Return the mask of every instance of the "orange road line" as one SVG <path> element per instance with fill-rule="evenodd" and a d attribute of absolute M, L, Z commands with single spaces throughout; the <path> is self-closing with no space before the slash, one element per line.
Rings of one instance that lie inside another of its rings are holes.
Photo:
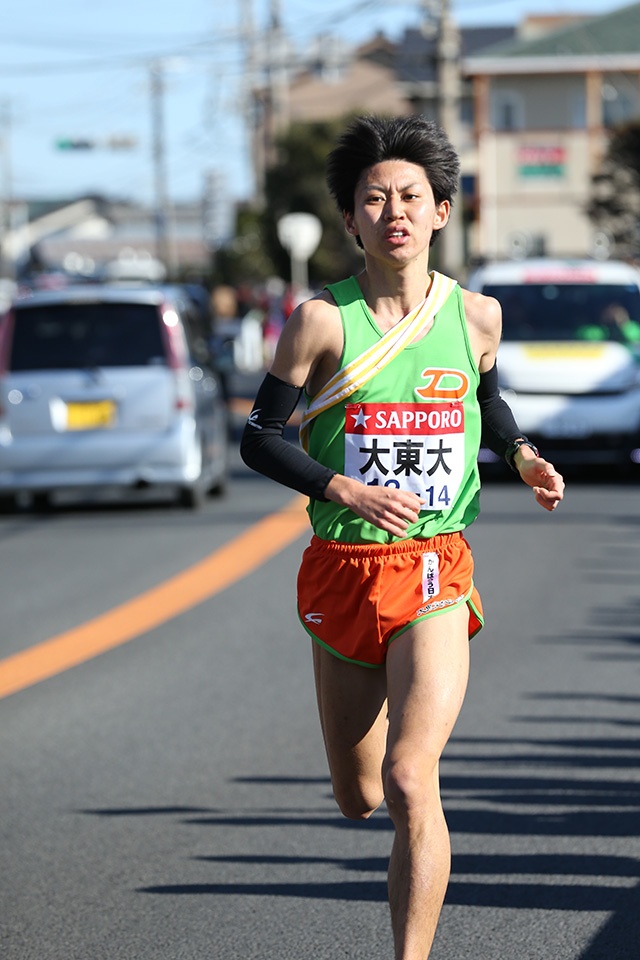
<path fill-rule="evenodd" d="M 310 524 L 305 510 L 306 498 L 297 497 L 283 509 L 268 516 L 201 561 L 134 598 L 80 625 L 0 661 L 0 699 L 73 667 L 137 637 L 211 597 L 250 572 L 296 539 Z"/>

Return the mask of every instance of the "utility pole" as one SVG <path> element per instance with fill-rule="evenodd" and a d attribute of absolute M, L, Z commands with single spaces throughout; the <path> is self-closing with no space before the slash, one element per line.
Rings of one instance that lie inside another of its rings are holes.
<path fill-rule="evenodd" d="M 164 123 L 164 66 L 161 60 L 153 62 L 151 66 L 152 145 L 152 153 L 154 176 L 154 210 L 156 257 L 164 264 L 165 268 L 169 267 L 168 222 L 168 199 L 166 181 L 166 153 Z"/>
<path fill-rule="evenodd" d="M 253 0 L 239 0 L 239 34 L 244 40 L 244 57 L 245 61 L 243 99 L 247 141 L 253 178 L 253 191 L 258 203 L 264 203 L 264 175 L 265 165 L 263 140 L 259 135 L 260 126 L 263 121 L 257 95 L 258 79 L 258 69 L 256 49 L 256 36 L 253 4 Z"/>
<path fill-rule="evenodd" d="M 253 0 L 241 0 L 239 7 L 240 19 L 240 35 L 244 38 L 245 58 L 245 114 L 253 169 L 255 198 L 260 206 L 264 203 L 265 174 L 267 169 L 276 162 L 276 138 L 287 126 L 289 121 L 287 52 L 282 26 L 280 0 L 269 0 L 269 19 L 259 47 L 257 33 L 254 26 Z"/>
<path fill-rule="evenodd" d="M 265 159 L 267 167 L 276 162 L 276 138 L 288 124 L 288 109 L 287 66 L 285 60 L 285 46 L 281 20 L 280 0 L 270 0 L 270 11 L 266 47 L 267 56 L 266 71 L 266 79 L 267 85 L 264 122 L 265 140 Z"/>
<path fill-rule="evenodd" d="M 444 129 L 456 150 L 460 152 L 462 139 L 460 117 L 461 84 L 460 69 L 460 38 L 459 31 L 451 15 L 450 0 L 439 0 L 436 31 L 437 115 L 439 125 Z M 464 239 L 461 184 L 452 209 L 449 221 L 438 242 L 441 247 L 443 266 L 452 276 L 457 277 L 464 266 Z M 430 0 L 426 0 L 427 14 L 432 14 L 433 6 Z"/>
<path fill-rule="evenodd" d="M 0 198 L 0 275 L 9 268 L 9 261 L 4 262 L 5 243 L 12 226 L 12 206 L 13 192 L 11 158 L 11 105 L 8 99 L 0 102 L 0 150 L 2 174 L 2 184 Z"/>

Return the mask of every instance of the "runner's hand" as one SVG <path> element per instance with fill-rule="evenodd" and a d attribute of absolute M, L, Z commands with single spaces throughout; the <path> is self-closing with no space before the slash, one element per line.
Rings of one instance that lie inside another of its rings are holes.
<path fill-rule="evenodd" d="M 325 497 L 350 509 L 364 520 L 397 537 L 405 537 L 409 526 L 418 520 L 421 504 L 426 502 L 413 493 L 396 488 L 374 485 L 370 486 L 338 474 L 332 478 L 325 491 Z"/>
<path fill-rule="evenodd" d="M 533 457 L 529 458 L 517 457 L 516 464 L 520 476 L 525 483 L 533 489 L 536 501 L 546 510 L 552 511 L 557 507 L 559 502 L 563 499 L 565 486 L 563 478 L 551 463 L 540 457 Z"/>

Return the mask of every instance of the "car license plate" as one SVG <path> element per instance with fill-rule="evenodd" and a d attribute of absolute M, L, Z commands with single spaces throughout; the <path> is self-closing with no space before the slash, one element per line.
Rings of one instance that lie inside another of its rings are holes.
<path fill-rule="evenodd" d="M 577 439 L 586 437 L 592 432 L 592 428 L 588 421 L 583 418 L 568 416 L 555 419 L 544 423 L 541 427 L 541 432 L 548 437 L 558 439 Z"/>
<path fill-rule="evenodd" d="M 66 411 L 67 415 L 66 426 L 67 430 L 84 430 L 105 428 L 114 424 L 116 407 L 114 402 L 110 400 L 102 400 L 90 402 L 70 402 L 66 404 Z"/>
<path fill-rule="evenodd" d="M 528 359 L 541 361 L 572 360 L 582 361 L 587 359 L 592 360 L 601 358 L 605 351 L 605 345 L 601 343 L 583 342 L 543 342 L 535 344 L 525 344 L 522 351 Z"/>

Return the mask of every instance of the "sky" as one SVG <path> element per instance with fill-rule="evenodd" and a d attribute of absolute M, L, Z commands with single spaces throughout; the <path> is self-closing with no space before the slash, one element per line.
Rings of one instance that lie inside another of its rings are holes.
<path fill-rule="evenodd" d="M 150 4 L 148 0 L 66 0 L 13 3 L 0 33 L 0 199 L 72 199 L 88 193 L 151 204 L 155 195 L 151 82 L 160 64 L 163 82 L 166 188 L 169 202 L 199 200 L 210 173 L 218 178 L 230 203 L 250 195 L 251 179 L 244 117 L 244 39 L 252 17 L 255 30 L 265 30 L 272 4 L 278 4 L 284 32 L 297 49 L 304 50 L 318 35 L 332 36 L 350 44 L 362 43 L 380 31 L 397 40 L 406 28 L 420 26 L 428 0 L 183 0 Z M 525 15 L 566 12 L 600 15 L 625 5 L 617 0 L 451 0 L 453 16 L 460 26 L 515 24 Z M 64 151 L 56 146 L 62 139 L 84 139 L 96 144 L 92 150 Z M 128 149 L 112 149 L 113 139 L 133 141 Z"/>

